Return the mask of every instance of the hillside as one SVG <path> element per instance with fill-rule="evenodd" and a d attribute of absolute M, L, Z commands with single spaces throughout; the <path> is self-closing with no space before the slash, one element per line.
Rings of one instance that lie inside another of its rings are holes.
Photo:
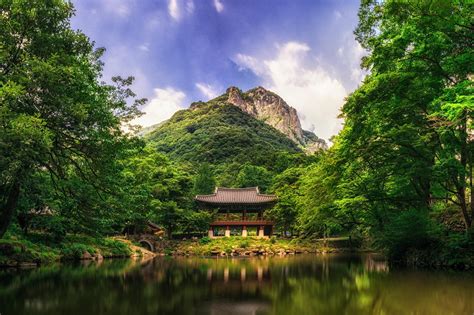
<path fill-rule="evenodd" d="M 158 150 L 167 154 L 173 159 L 200 163 L 205 162 L 216 164 L 236 162 L 240 165 L 246 162 L 256 165 L 271 166 L 276 157 L 283 152 L 293 153 L 302 152 L 310 153 L 327 148 L 325 141 L 319 138 L 313 133 L 302 129 L 296 110 L 288 105 L 282 98 L 272 92 L 260 87 L 244 92 L 235 87 L 229 87 L 225 94 L 207 102 L 194 102 L 189 109 L 177 112 L 171 119 L 142 131 L 142 135 L 155 146 Z"/>
<path fill-rule="evenodd" d="M 208 162 L 212 164 L 230 163 L 235 162 L 239 164 L 247 162 L 257 165 L 267 165 L 275 157 L 282 152 L 298 153 L 302 151 L 295 142 L 282 133 L 271 126 L 245 113 L 239 108 L 226 102 L 226 94 L 206 103 L 201 102 L 193 103 L 189 109 L 177 112 L 169 120 L 162 124 L 158 128 L 146 135 L 146 139 L 151 142 L 160 151 L 177 160 L 195 162 Z"/>

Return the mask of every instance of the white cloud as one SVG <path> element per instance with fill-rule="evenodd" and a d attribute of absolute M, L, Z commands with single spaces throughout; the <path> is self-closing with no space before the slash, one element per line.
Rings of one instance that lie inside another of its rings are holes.
<path fill-rule="evenodd" d="M 262 79 L 264 86 L 278 94 L 291 106 L 297 109 L 303 128 L 311 130 L 324 139 L 328 139 L 340 130 L 342 121 L 337 118 L 345 97 L 348 93 L 340 81 L 332 77 L 316 59 L 309 57 L 310 49 L 307 44 L 298 42 L 288 42 L 277 47 L 277 54 L 273 58 L 265 59 L 240 54 L 236 56 L 235 62 L 241 66 L 251 70 Z"/>
<path fill-rule="evenodd" d="M 260 76 L 264 75 L 267 69 L 266 68 L 264 64 L 259 60 L 251 56 L 246 55 L 242 54 L 237 54 L 235 59 L 237 59 L 235 61 L 239 67 L 239 71 L 244 71 L 249 69 L 257 75 Z"/>
<path fill-rule="evenodd" d="M 170 15 L 174 20 L 178 21 L 180 18 L 181 17 L 180 10 L 178 2 L 178 0 L 169 0 L 168 7 L 168 11 Z"/>
<path fill-rule="evenodd" d="M 218 96 L 218 92 L 214 86 L 204 83 L 199 82 L 194 85 L 199 89 L 201 93 L 209 99 L 216 98 L 214 97 Z"/>
<path fill-rule="evenodd" d="M 214 5 L 217 12 L 221 13 L 224 10 L 224 6 L 222 2 L 220 1 L 222 0 L 213 0 Z"/>
<path fill-rule="evenodd" d="M 188 16 L 193 14 L 195 9 L 195 7 L 194 0 L 182 0 L 169 0 L 168 3 L 168 12 L 171 17 L 176 21 L 180 21 L 183 16 L 183 13 Z"/>
<path fill-rule="evenodd" d="M 186 96 L 182 91 L 169 87 L 163 89 L 161 88 L 154 88 L 154 97 L 141 110 L 145 113 L 141 117 L 137 118 L 132 121 L 132 124 L 136 124 L 140 125 L 144 127 L 150 126 L 158 123 L 170 118 L 175 112 L 184 108 L 184 103 Z"/>
<path fill-rule="evenodd" d="M 149 52 L 149 43 L 145 43 L 141 45 L 137 48 L 140 50 L 144 52 Z"/>
<path fill-rule="evenodd" d="M 132 4 L 130 0 L 105 0 L 101 2 L 98 3 L 102 3 L 103 7 L 107 13 L 108 12 L 109 12 L 114 14 L 120 17 L 124 18 L 129 16 L 131 12 L 130 5 Z"/>
<path fill-rule="evenodd" d="M 342 16 L 341 12 L 337 10 L 334 11 L 334 16 L 336 20 L 339 20 Z"/>
<path fill-rule="evenodd" d="M 344 42 L 343 46 L 339 47 L 337 51 L 338 56 L 340 57 L 344 64 L 350 72 L 350 77 L 354 84 L 359 84 L 363 80 L 367 73 L 367 72 L 360 67 L 361 59 L 366 53 L 366 52 L 358 42 L 354 38 L 352 34 L 347 34 L 349 35 L 344 36 Z"/>
<path fill-rule="evenodd" d="M 192 0 L 188 0 L 186 3 L 186 10 L 188 14 L 192 14 L 193 13 L 195 8 L 194 1 Z"/>

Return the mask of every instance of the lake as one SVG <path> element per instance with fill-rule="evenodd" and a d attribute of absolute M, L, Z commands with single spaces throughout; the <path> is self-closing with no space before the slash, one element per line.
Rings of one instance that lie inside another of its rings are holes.
<path fill-rule="evenodd" d="M 412 270 L 412 269 L 391 270 L 386 263 L 375 255 L 305 255 L 285 257 L 226 258 L 172 258 L 160 257 L 144 262 L 129 260 L 106 260 L 100 263 L 64 264 L 25 270 L 0 269 L 0 315 L 37 314 L 197 314 L 298 314 L 381 314 L 474 315 L 474 273 L 468 272 Z"/>

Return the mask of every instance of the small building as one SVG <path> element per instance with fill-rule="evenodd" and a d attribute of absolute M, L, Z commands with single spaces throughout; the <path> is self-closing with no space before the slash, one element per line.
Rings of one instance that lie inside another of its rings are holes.
<path fill-rule="evenodd" d="M 230 236 L 249 236 L 268 237 L 272 235 L 274 223 L 264 218 L 264 211 L 274 206 L 277 200 L 276 195 L 260 194 L 258 187 L 242 188 L 228 188 L 216 187 L 215 192 L 209 195 L 198 195 L 194 198 L 202 209 L 217 210 L 216 218 L 210 225 L 209 232 L 209 237 Z"/>

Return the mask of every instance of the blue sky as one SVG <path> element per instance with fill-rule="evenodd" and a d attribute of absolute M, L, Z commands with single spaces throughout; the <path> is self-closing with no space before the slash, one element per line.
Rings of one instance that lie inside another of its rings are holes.
<path fill-rule="evenodd" d="M 147 97 L 149 101 L 142 110 L 147 114 L 137 119 L 137 123 L 147 126 L 168 118 L 177 110 L 188 107 L 191 102 L 199 100 L 205 101 L 225 92 L 226 88 L 233 85 L 246 90 L 260 85 L 277 93 L 298 110 L 303 127 L 326 139 L 337 133 L 342 123 L 336 118 L 344 98 L 357 87 L 365 73 L 359 69 L 360 59 L 364 52 L 355 41 L 352 33 L 357 23 L 358 1 L 338 0 L 104 0 L 73 0 L 77 13 L 72 22 L 72 26 L 81 30 L 95 42 L 97 46 L 106 48 L 104 78 L 108 80 L 114 75 L 132 75 L 136 77 L 134 89 L 140 97 Z"/>

